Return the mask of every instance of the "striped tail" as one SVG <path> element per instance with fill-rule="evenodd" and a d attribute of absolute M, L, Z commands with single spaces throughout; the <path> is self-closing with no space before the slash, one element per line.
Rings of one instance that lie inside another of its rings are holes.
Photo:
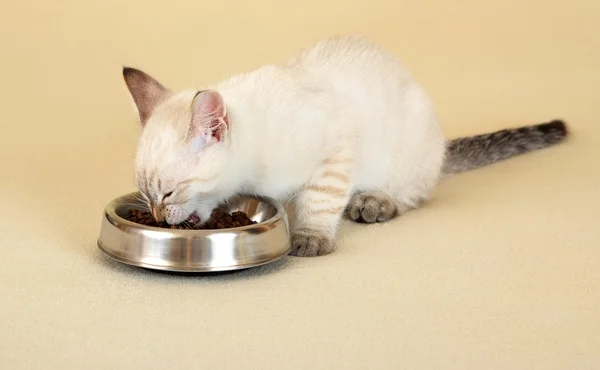
<path fill-rule="evenodd" d="M 518 128 L 501 130 L 496 132 L 451 140 L 447 144 L 446 157 L 443 168 L 443 174 L 451 174 L 463 172 L 489 165 L 512 157 L 548 147 L 562 142 L 568 135 L 568 131 L 565 122 L 560 119 L 546 123 Z"/>

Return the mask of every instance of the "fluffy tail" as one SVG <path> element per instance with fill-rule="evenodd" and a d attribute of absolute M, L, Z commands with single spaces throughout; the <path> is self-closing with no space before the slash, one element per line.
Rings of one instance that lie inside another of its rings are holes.
<path fill-rule="evenodd" d="M 503 130 L 492 133 L 455 139 L 447 143 L 446 157 L 443 168 L 443 174 L 449 174 L 458 173 L 478 168 L 519 155 L 536 150 L 542 149 L 562 142 L 568 134 L 565 122 L 561 120 L 555 120 L 548 123 Z"/>

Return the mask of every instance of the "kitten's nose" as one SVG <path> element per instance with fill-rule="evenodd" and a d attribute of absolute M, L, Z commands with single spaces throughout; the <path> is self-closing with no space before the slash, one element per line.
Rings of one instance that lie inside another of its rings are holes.
<path fill-rule="evenodd" d="M 152 214 L 154 218 L 157 222 L 161 222 L 164 221 L 165 218 L 162 215 L 158 207 L 152 206 Z"/>

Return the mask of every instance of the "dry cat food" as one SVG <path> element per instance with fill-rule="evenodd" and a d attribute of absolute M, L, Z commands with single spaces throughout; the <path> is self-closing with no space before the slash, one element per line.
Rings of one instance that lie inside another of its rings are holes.
<path fill-rule="evenodd" d="M 211 216 L 207 222 L 201 226 L 199 225 L 195 226 L 188 223 L 184 223 L 177 225 L 170 225 L 165 221 L 157 222 L 149 211 L 134 209 L 130 209 L 126 218 L 128 220 L 142 225 L 174 229 L 206 230 L 219 229 L 224 229 L 251 225 L 258 223 L 249 218 L 246 213 L 239 211 L 231 213 L 218 209 L 213 210 Z"/>

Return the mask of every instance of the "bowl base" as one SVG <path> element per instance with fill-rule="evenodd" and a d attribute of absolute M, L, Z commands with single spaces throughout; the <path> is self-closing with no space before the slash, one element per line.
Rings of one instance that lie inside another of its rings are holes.
<path fill-rule="evenodd" d="M 98 248 L 106 255 L 112 259 L 121 263 L 150 270 L 183 273 L 214 273 L 243 270 L 268 264 L 277 261 L 286 256 L 290 253 L 291 248 L 279 255 L 267 259 L 256 261 L 242 265 L 238 264 L 237 265 L 213 267 L 207 266 L 195 266 L 159 265 L 146 263 L 139 261 L 123 258 L 117 255 L 113 254 L 107 249 L 103 248 L 102 243 L 98 239 L 97 244 Z"/>

